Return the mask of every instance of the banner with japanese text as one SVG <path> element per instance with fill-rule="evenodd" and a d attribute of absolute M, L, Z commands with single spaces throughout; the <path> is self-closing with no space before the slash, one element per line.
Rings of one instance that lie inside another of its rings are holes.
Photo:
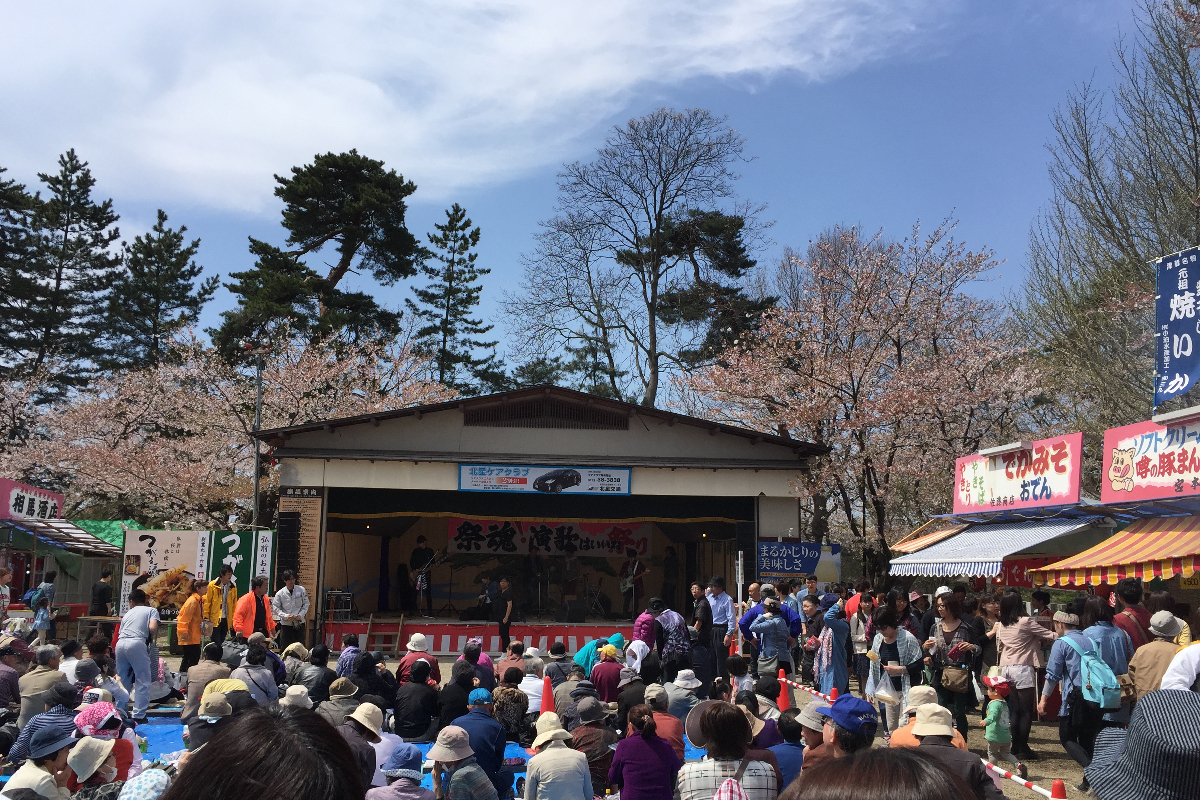
<path fill-rule="evenodd" d="M 1082 433 L 1071 434 L 1032 442 L 1029 448 L 987 457 L 976 454 L 957 459 L 955 469 L 955 492 L 953 508 L 955 513 L 1041 507 L 1077 503 L 1080 496 Z"/>
<path fill-rule="evenodd" d="M 1148 421 L 1106 430 L 1104 435 L 1101 499 L 1106 504 L 1200 494 L 1200 424 L 1165 426 Z"/>
<path fill-rule="evenodd" d="M 633 549 L 641 556 L 649 555 L 653 525 L 647 522 L 598 522 L 490 519 L 466 519 L 453 517 L 448 520 L 448 553 L 490 553 L 496 555 L 522 555 L 531 552 L 546 556 L 565 556 L 572 547 L 579 556 L 624 557 L 627 549 Z"/>
<path fill-rule="evenodd" d="M 459 464 L 459 491 L 576 494 L 630 495 L 631 468 L 587 467 L 575 467 L 498 464 Z"/>
<path fill-rule="evenodd" d="M 1161 258 L 1154 262 L 1157 282 L 1156 307 L 1156 355 L 1154 397 L 1154 407 L 1189 391 L 1200 376 L 1200 319 L 1197 314 L 1196 300 L 1200 290 L 1200 248 L 1192 248 L 1176 254 Z"/>
<path fill-rule="evenodd" d="M 122 614 L 129 609 L 129 593 L 137 587 L 145 591 L 152 606 L 158 609 L 164 618 L 175 616 L 191 593 L 191 582 L 196 579 L 206 579 L 211 553 L 212 532 L 208 531 L 151 529 L 147 530 L 129 530 L 125 540 L 124 555 L 119 606 Z"/>
<path fill-rule="evenodd" d="M 0 511 L 0 519 L 57 519 L 61 518 L 64 499 L 63 495 L 4 478 L 0 478 L 0 497 L 4 504 Z"/>
<path fill-rule="evenodd" d="M 756 551 L 758 574 L 761 578 L 801 578 L 811 574 L 816 574 L 821 584 L 839 580 L 841 567 L 840 544 L 823 545 L 812 542 L 792 542 L 758 541 Z"/>

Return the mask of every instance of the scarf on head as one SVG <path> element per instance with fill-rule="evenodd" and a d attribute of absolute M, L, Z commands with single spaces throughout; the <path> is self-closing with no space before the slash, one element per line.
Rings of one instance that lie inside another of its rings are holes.
<path fill-rule="evenodd" d="M 644 641 L 635 639 L 630 644 L 626 652 L 626 665 L 636 672 L 640 673 L 643 660 L 650 652 L 650 648 Z"/>

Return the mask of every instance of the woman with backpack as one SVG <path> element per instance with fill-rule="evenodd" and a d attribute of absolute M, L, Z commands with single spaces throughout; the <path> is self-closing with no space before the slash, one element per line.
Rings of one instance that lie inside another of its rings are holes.
<path fill-rule="evenodd" d="M 1018 590 L 1008 590 L 1002 597 L 1000 603 L 1000 620 L 993 628 L 999 647 L 999 664 L 1002 676 L 1012 687 L 1007 700 L 1010 714 L 1011 742 L 1011 754 L 1022 761 L 1036 761 L 1039 757 L 1029 749 L 1028 740 L 1034 717 L 1036 697 L 1036 671 L 1041 666 L 1039 662 L 1043 642 L 1053 642 L 1058 636 L 1032 619 L 1026 611 L 1022 597 Z"/>

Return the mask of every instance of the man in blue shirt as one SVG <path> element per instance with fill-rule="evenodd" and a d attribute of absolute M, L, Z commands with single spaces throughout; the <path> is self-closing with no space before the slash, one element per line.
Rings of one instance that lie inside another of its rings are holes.
<path fill-rule="evenodd" d="M 500 798 L 513 798 L 512 783 L 512 773 L 502 771 L 506 741 L 506 733 L 503 725 L 492 717 L 492 693 L 486 689 L 476 688 L 468 696 L 468 714 L 454 720 L 452 724 L 467 731 L 470 745 L 477 763 L 494 785 Z"/>
<path fill-rule="evenodd" d="M 817 587 L 818 579 L 815 574 L 808 574 L 805 579 L 805 587 L 799 590 L 796 594 L 798 600 L 806 596 L 811 595 L 815 597 L 819 605 L 824 593 L 820 592 Z"/>
<path fill-rule="evenodd" d="M 722 677 L 728 679 L 728 671 L 725 664 L 734 635 L 736 623 L 736 614 L 732 598 L 725 592 L 725 579 L 718 575 L 709 580 L 709 593 L 707 597 L 713 613 L 712 644 L 711 652 L 714 663 L 710 674 L 718 674 Z"/>
<path fill-rule="evenodd" d="M 803 728 L 797 719 L 799 712 L 793 708 L 789 708 L 781 713 L 777 723 L 779 732 L 785 739 L 784 743 L 778 744 L 768 748 L 776 757 L 782 774 L 783 786 L 787 786 L 799 776 L 803 763 L 804 742 L 803 737 Z"/>

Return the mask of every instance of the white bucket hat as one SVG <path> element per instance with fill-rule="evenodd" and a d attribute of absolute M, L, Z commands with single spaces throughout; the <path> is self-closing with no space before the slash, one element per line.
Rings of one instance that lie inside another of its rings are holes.
<path fill-rule="evenodd" d="M 409 651 L 420 652 L 428 652 L 428 646 L 426 638 L 424 634 L 419 632 L 411 635 L 406 647 Z"/>
<path fill-rule="evenodd" d="M 693 670 L 685 669 L 678 672 L 677 677 L 673 683 L 678 687 L 689 690 L 698 688 L 702 685 L 701 681 L 697 679 Z"/>

